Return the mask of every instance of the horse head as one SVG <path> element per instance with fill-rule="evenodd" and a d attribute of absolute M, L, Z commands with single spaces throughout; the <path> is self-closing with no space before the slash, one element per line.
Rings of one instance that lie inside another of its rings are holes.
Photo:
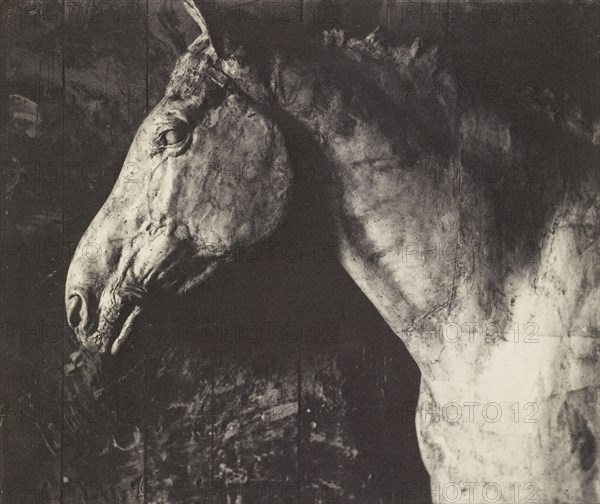
<path fill-rule="evenodd" d="M 80 241 L 68 272 L 66 290 L 67 320 L 84 346 L 101 353 L 116 353 L 130 334 L 149 296 L 181 295 L 203 282 L 217 267 L 239 249 L 256 244 L 277 228 L 285 212 L 291 171 L 282 133 L 268 113 L 268 109 L 250 97 L 223 68 L 223 60 L 215 50 L 201 13 L 193 3 L 187 3 L 188 10 L 202 29 L 202 33 L 177 62 L 165 95 L 139 127 L 112 192 Z"/>

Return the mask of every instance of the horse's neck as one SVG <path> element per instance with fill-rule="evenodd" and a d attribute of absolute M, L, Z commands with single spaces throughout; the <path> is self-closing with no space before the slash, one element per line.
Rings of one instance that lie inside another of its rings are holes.
<path fill-rule="evenodd" d="M 456 243 L 460 211 L 459 200 L 460 169 L 455 162 L 452 141 L 442 145 L 436 141 L 437 130 L 451 133 L 451 124 L 427 124 L 418 132 L 411 123 L 410 116 L 415 114 L 415 107 L 393 100 L 398 93 L 396 89 L 369 88 L 366 80 L 359 80 L 359 73 L 351 62 L 333 61 L 278 68 L 276 88 L 283 108 L 298 119 L 312 133 L 323 149 L 336 182 L 329 193 L 332 198 L 341 261 L 348 272 L 368 296 L 397 333 L 404 331 L 424 316 L 449 307 L 455 294 L 454 280 L 457 274 L 457 265 L 453 258 L 422 260 L 423 254 L 448 254 L 446 249 Z M 382 71 L 381 81 L 390 78 Z M 415 118 L 415 122 L 423 124 L 423 118 Z M 350 76 L 341 71 L 349 70 Z"/>

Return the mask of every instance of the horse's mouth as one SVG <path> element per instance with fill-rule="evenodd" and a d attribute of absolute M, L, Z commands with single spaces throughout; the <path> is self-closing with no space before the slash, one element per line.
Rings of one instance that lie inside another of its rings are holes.
<path fill-rule="evenodd" d="M 110 351 L 113 356 L 116 356 L 124 344 L 131 338 L 134 333 L 135 323 L 136 319 L 142 314 L 142 308 L 138 305 L 133 305 L 128 313 L 126 311 L 123 319 L 122 317 L 123 323 L 117 337 L 112 341 L 112 345 L 109 341 Z M 118 327 L 114 328 L 118 330 Z"/>
<path fill-rule="evenodd" d="M 92 296 L 85 296 L 78 293 L 77 289 L 71 289 L 74 293 L 67 303 L 67 317 L 69 325 L 73 328 L 79 341 L 86 349 L 104 356 L 121 354 L 126 346 L 131 346 L 132 339 L 140 337 L 140 328 L 147 328 L 155 323 L 156 307 L 162 305 L 164 296 L 168 293 L 180 296 L 193 290 L 213 272 L 216 266 L 216 261 L 211 261 L 200 274 L 186 281 L 180 289 L 156 289 L 150 294 L 147 289 L 128 285 L 118 289 L 110 285 L 105 287 L 98 303 Z"/>

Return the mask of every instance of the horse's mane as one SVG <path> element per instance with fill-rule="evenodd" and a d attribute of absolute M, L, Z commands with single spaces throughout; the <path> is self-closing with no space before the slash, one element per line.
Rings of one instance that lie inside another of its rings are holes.
<path fill-rule="evenodd" d="M 423 104 L 426 97 L 420 96 L 423 92 L 429 95 L 429 106 L 436 102 L 444 108 L 451 106 L 448 99 L 457 94 L 458 88 L 450 55 L 436 44 L 427 45 L 421 38 L 417 38 L 409 45 L 396 44 L 393 35 L 378 27 L 363 38 L 348 37 L 345 31 L 338 29 L 332 29 L 322 33 L 322 44 L 327 49 L 342 53 L 345 57 L 358 63 L 379 82 L 388 95 L 398 102 L 406 102 L 409 95 L 418 96 Z"/>
<path fill-rule="evenodd" d="M 349 37 L 344 30 L 336 29 L 327 30 L 323 34 L 323 43 L 325 47 L 336 48 L 351 58 L 367 58 L 380 63 L 389 69 L 394 69 L 418 87 L 423 81 L 424 77 L 443 74 L 455 80 L 457 87 L 457 99 L 462 100 L 469 99 L 494 108 L 503 113 L 527 114 L 535 116 L 535 120 L 557 127 L 563 133 L 593 145 L 600 145 L 600 117 L 586 117 L 586 96 L 569 96 L 569 92 L 562 89 L 553 88 L 551 83 L 536 82 L 535 76 L 529 75 L 523 79 L 527 85 L 520 89 L 515 89 L 515 93 L 519 93 L 518 97 L 508 93 L 504 96 L 494 97 L 486 96 L 486 89 L 478 89 L 473 79 L 473 70 L 465 71 L 464 67 L 472 63 L 479 73 L 482 80 L 506 87 L 515 83 L 510 80 L 514 74 L 524 75 L 529 71 L 530 61 L 518 55 L 514 55 L 513 72 L 507 76 L 506 64 L 499 64 L 494 57 L 480 57 L 478 62 L 468 61 L 467 65 L 456 60 L 456 54 L 435 44 L 426 45 L 421 38 L 417 38 L 409 45 L 396 44 L 394 35 L 378 27 L 363 38 Z"/>
<path fill-rule="evenodd" d="M 351 57 L 359 55 L 378 61 L 403 72 L 411 69 L 417 61 L 426 62 L 435 70 L 439 70 L 441 65 L 448 64 L 440 56 L 439 46 L 433 44 L 425 50 L 422 39 L 418 37 L 409 45 L 396 45 L 389 33 L 378 26 L 364 38 L 348 37 L 345 31 L 340 29 L 333 29 L 323 32 L 323 46 L 331 48 L 338 48 Z"/>

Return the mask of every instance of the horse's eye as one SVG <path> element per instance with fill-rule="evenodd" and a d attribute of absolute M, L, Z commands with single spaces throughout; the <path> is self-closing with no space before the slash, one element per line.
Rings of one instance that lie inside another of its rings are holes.
<path fill-rule="evenodd" d="M 192 127 L 187 123 L 183 121 L 179 121 L 175 123 L 171 123 L 168 127 L 169 129 L 165 128 L 158 132 L 153 143 L 152 155 L 160 153 L 171 156 L 177 156 L 188 150 L 192 140 Z"/>
<path fill-rule="evenodd" d="M 187 138 L 188 132 L 182 128 L 177 129 L 172 129 L 165 132 L 163 136 L 164 140 L 164 144 L 168 146 L 176 145 L 182 142 Z"/>

